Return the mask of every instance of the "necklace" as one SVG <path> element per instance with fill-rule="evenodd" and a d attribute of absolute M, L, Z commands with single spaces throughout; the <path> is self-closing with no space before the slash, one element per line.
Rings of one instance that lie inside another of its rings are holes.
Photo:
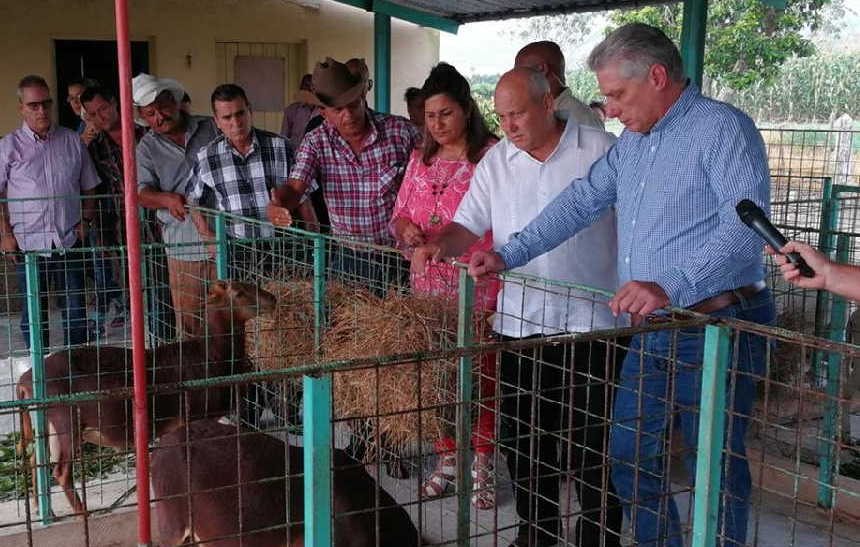
<path fill-rule="evenodd" d="M 444 160 L 438 155 L 432 167 L 436 169 L 435 178 L 431 184 L 431 193 L 435 199 L 434 208 L 432 213 L 429 218 L 430 225 L 435 226 L 441 223 L 442 219 L 438 212 L 440 201 L 451 181 L 450 176 L 446 177 L 445 172 L 440 165 L 443 161 L 448 162 L 461 162 L 465 157 L 465 149 L 456 159 L 450 160 Z"/>

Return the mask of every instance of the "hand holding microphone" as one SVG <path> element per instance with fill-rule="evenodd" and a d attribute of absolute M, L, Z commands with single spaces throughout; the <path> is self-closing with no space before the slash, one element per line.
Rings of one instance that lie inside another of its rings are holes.
<path fill-rule="evenodd" d="M 788 243 L 787 239 L 773 225 L 767 218 L 762 209 L 750 200 L 745 199 L 739 202 L 735 208 L 741 221 L 752 229 L 770 245 L 777 252 Z M 790 252 L 784 255 L 787 260 L 796 266 L 801 276 L 811 278 L 815 276 L 815 272 L 797 252 Z"/>

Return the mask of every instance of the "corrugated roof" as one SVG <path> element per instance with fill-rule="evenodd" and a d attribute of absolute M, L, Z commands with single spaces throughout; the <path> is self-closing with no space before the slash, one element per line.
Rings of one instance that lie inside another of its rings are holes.
<path fill-rule="evenodd" d="M 671 3 L 671 0 L 569 0 L 565 1 L 555 0 L 396 0 L 389 0 L 390 3 L 440 16 L 462 23 L 538 15 L 588 11 L 598 11 L 623 8 L 633 8 L 657 4 Z"/>

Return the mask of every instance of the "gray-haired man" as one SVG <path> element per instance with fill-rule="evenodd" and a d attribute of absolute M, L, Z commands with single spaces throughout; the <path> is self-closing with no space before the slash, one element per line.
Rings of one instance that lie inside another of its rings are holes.
<path fill-rule="evenodd" d="M 29 318 L 27 307 L 22 310 L 21 328 L 25 343 L 29 347 L 30 322 L 40 325 L 43 344 L 48 345 L 48 292 L 58 293 L 63 316 L 64 345 L 84 343 L 86 336 L 86 327 L 82 254 L 67 256 L 63 250 L 82 246 L 95 213 L 92 200 L 80 201 L 80 195 L 92 194 L 99 180 L 88 153 L 76 132 L 54 125 L 51 114 L 53 102 L 48 85 L 42 77 L 31 75 L 22 79 L 18 86 L 19 111 L 23 120 L 21 127 L 0 140 L 0 198 L 12 201 L 0 203 L 0 240 L 6 259 L 16 263 L 20 291 L 26 287 L 27 279 L 17 251 L 46 251 L 38 254 L 42 318 Z"/>

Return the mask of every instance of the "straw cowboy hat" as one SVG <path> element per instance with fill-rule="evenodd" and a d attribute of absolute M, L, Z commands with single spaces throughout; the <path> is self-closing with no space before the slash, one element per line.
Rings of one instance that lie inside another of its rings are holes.
<path fill-rule="evenodd" d="M 185 94 L 185 89 L 178 81 L 167 78 L 158 78 L 150 74 L 142 73 L 132 79 L 132 94 L 133 102 L 136 107 L 144 107 L 152 104 L 163 91 L 169 91 L 173 96 L 178 106 Z M 138 116 L 135 111 L 136 122 L 147 127 L 147 123 Z"/>
<path fill-rule="evenodd" d="M 314 95 L 319 106 L 337 108 L 344 106 L 363 96 L 366 91 L 367 79 L 363 74 L 353 75 L 345 65 L 329 57 L 324 61 L 316 64 L 312 78 Z"/>

